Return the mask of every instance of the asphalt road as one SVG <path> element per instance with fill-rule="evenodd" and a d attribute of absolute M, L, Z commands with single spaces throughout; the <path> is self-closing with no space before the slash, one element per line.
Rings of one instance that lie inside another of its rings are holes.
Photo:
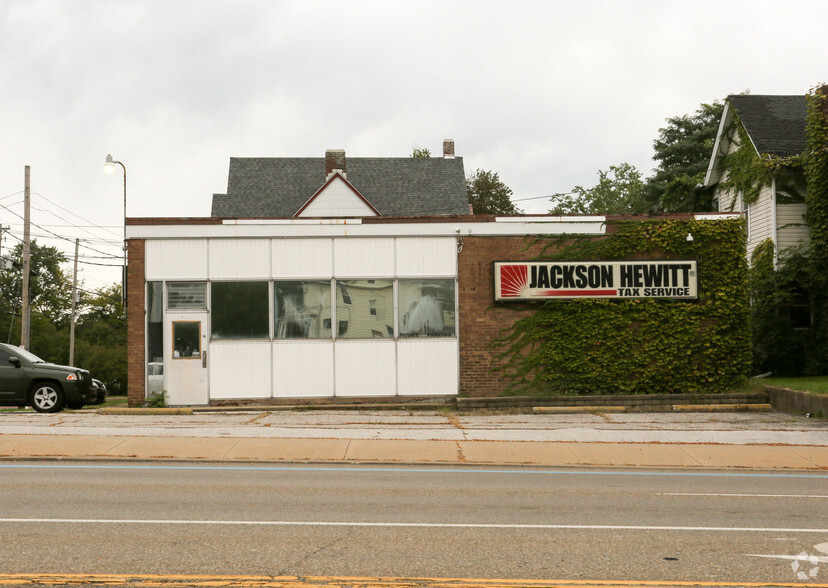
<path fill-rule="evenodd" d="M 599 471 L 487 468 L 237 466 L 103 463 L 0 463 L 0 573 L 82 573 L 323 575 L 618 580 L 659 580 L 796 582 L 798 572 L 810 573 L 809 580 L 828 583 L 828 476 L 824 474 L 617 470 Z M 812 558 L 793 568 L 794 558 L 804 552 Z"/>

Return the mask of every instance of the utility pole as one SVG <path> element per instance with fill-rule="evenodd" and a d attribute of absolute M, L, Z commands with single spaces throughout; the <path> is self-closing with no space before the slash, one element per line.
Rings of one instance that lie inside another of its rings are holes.
<path fill-rule="evenodd" d="M 24 230 L 22 260 L 22 297 L 21 312 L 22 316 L 21 325 L 21 347 L 29 351 L 30 344 L 30 303 L 29 296 L 30 274 L 30 166 L 25 166 L 24 191 Z"/>
<path fill-rule="evenodd" d="M 70 346 L 69 365 L 74 366 L 74 354 L 75 332 L 76 307 L 77 295 L 77 281 L 78 261 L 79 239 L 76 237 L 75 246 L 75 252 L 74 263 L 72 296 L 71 311 L 70 334 Z"/>

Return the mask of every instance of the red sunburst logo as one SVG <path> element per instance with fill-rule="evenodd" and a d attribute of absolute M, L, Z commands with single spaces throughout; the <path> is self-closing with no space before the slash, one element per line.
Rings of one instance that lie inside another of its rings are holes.
<path fill-rule="evenodd" d="M 519 297 L 528 286 L 528 266 L 524 264 L 522 265 L 506 265 L 500 266 L 500 288 L 502 297 Z"/>

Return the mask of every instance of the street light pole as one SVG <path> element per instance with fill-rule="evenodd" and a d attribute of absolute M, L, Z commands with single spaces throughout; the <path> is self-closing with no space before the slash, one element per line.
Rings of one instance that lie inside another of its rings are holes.
<path fill-rule="evenodd" d="M 110 153 L 105 159 L 104 170 L 108 173 L 114 172 L 116 164 L 121 166 L 123 173 L 123 189 L 124 211 L 123 250 L 122 301 L 126 307 L 126 281 L 127 259 L 126 219 L 127 211 L 127 173 L 125 165 L 122 162 L 114 160 Z"/>

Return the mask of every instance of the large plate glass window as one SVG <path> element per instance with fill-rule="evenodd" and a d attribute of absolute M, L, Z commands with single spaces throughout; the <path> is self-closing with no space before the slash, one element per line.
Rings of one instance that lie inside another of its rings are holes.
<path fill-rule="evenodd" d="M 455 318 L 455 281 L 451 279 L 400 279 L 398 287 L 399 291 L 399 323 L 400 337 L 456 337 Z"/>
<path fill-rule="evenodd" d="M 268 282 L 211 282 L 211 331 L 213 339 L 269 339 L 269 317 Z"/>
<path fill-rule="evenodd" d="M 393 301 L 393 280 L 378 280 L 338 280 L 336 304 L 337 337 L 348 339 L 393 338 L 394 334 Z"/>
<path fill-rule="evenodd" d="M 332 334 L 331 321 L 332 317 L 331 290 L 331 280 L 317 280 L 313 281 L 274 281 L 274 314 L 275 318 L 274 337 L 278 339 L 308 339 L 331 338 Z"/>
<path fill-rule="evenodd" d="M 206 301 L 206 282 L 172 282 L 167 284 L 167 306 L 168 310 L 204 310 L 207 308 Z"/>

